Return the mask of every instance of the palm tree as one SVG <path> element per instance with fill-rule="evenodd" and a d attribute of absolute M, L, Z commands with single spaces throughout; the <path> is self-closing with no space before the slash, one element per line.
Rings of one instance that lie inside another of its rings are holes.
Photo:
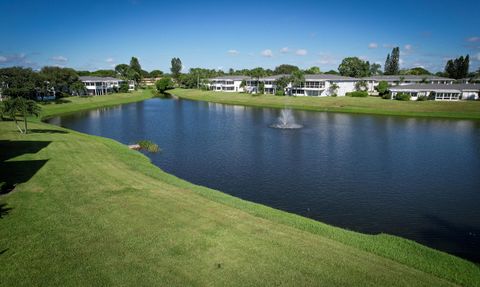
<path fill-rule="evenodd" d="M 4 102 L 3 108 L 3 113 L 7 114 L 11 118 L 12 118 L 16 125 L 20 133 L 28 133 L 28 129 L 27 120 L 28 116 L 38 116 L 41 110 L 40 106 L 37 105 L 35 101 L 26 99 L 22 97 L 17 97 L 15 98 L 10 98 Z M 23 117 L 24 126 L 23 130 L 20 126 L 18 122 L 17 116 Z"/>

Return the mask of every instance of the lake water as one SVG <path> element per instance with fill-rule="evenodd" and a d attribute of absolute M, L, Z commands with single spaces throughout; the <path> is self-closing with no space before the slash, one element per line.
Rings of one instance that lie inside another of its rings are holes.
<path fill-rule="evenodd" d="M 387 233 L 401 236 L 480 263 L 480 121 L 429 119 L 297 111 L 293 112 L 297 122 L 303 125 L 303 129 L 283 130 L 270 128 L 280 114 L 280 110 L 254 108 L 172 99 L 152 99 L 145 101 L 112 108 L 100 109 L 52 119 L 51 123 L 90 134 L 112 138 L 128 145 L 142 139 L 149 139 L 160 145 L 162 153 L 148 155 L 155 164 L 167 172 L 194 183 L 216 189 L 244 199 L 294 213 L 340 227 L 371 234 Z"/>

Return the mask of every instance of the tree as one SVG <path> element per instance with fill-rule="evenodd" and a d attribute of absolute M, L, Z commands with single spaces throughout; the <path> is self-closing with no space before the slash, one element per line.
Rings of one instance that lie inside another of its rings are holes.
<path fill-rule="evenodd" d="M 54 90 L 57 95 L 66 94 L 72 95 L 76 91 L 78 91 L 79 86 L 83 85 L 80 81 L 78 76 L 75 70 L 69 68 L 51 67 L 46 66 L 42 68 L 39 74 L 42 84 L 48 81 L 48 88 Z"/>
<path fill-rule="evenodd" d="M 162 93 L 162 95 L 166 91 L 174 88 L 173 82 L 171 78 L 169 77 L 163 77 L 162 79 L 158 80 L 155 84 L 158 92 Z"/>
<path fill-rule="evenodd" d="M 364 77 L 369 75 L 369 68 L 370 68 L 368 63 L 362 60 L 357 57 L 348 57 L 343 59 L 341 64 L 339 65 L 338 70 L 342 76 L 357 77 Z"/>
<path fill-rule="evenodd" d="M 120 64 L 116 66 L 115 67 L 115 72 L 123 79 L 127 79 L 128 77 L 128 73 L 130 69 L 130 66 L 126 64 Z"/>
<path fill-rule="evenodd" d="M 281 65 L 276 67 L 273 72 L 275 75 L 284 74 L 291 74 L 296 71 L 297 71 L 301 70 L 296 66 L 287 64 L 283 64 Z"/>
<path fill-rule="evenodd" d="M 288 85 L 290 82 L 290 78 L 285 76 L 279 78 L 275 81 L 276 89 L 276 94 L 281 95 L 285 95 L 285 89 Z"/>
<path fill-rule="evenodd" d="M 127 81 L 122 81 L 119 85 L 119 92 L 123 93 L 127 93 L 129 89 L 129 85 Z"/>
<path fill-rule="evenodd" d="M 170 68 L 172 75 L 174 79 L 178 80 L 181 73 L 182 67 L 182 63 L 180 59 L 178 58 L 172 58 L 171 63 L 171 68 Z"/>
<path fill-rule="evenodd" d="M 427 70 L 421 67 L 416 67 L 414 68 L 413 68 L 405 70 L 401 70 L 400 73 L 400 74 L 405 75 L 431 75 L 431 73 Z"/>
<path fill-rule="evenodd" d="M 468 76 L 469 66 L 469 55 L 465 55 L 467 56 L 465 57 L 462 56 L 453 60 L 452 59 L 447 61 L 447 63 L 445 67 L 445 72 L 446 76 L 451 78 L 458 79 L 464 78 Z"/>
<path fill-rule="evenodd" d="M 355 90 L 358 91 L 367 91 L 368 89 L 368 85 L 366 81 L 360 80 L 362 81 L 357 81 L 355 84 Z"/>
<path fill-rule="evenodd" d="M 380 81 L 378 85 L 375 88 L 379 93 L 380 96 L 382 96 L 389 92 L 388 91 L 389 87 L 388 82 L 384 81 Z"/>
<path fill-rule="evenodd" d="M 305 70 L 305 74 L 320 74 L 321 72 L 320 68 L 315 66 L 313 67 L 308 68 L 310 69 Z"/>
<path fill-rule="evenodd" d="M 150 77 L 153 78 L 160 78 L 163 74 L 163 72 L 159 70 L 152 70 L 149 74 Z"/>
<path fill-rule="evenodd" d="M 399 66 L 400 56 L 400 52 L 399 47 L 395 47 L 394 49 L 393 47 L 392 53 L 387 55 L 387 60 L 386 58 L 384 73 L 386 75 L 398 75 L 400 67 Z"/>
<path fill-rule="evenodd" d="M 325 74 L 338 75 L 339 73 L 337 71 L 333 70 L 328 70 L 330 71 L 325 72 Z"/>
<path fill-rule="evenodd" d="M 132 57 L 130 61 L 130 68 L 137 72 L 137 73 L 141 74 L 142 70 L 141 66 L 138 59 L 136 57 Z"/>
<path fill-rule="evenodd" d="M 382 74 L 381 69 L 381 65 L 376 63 L 371 63 L 373 64 L 370 64 L 369 70 L 369 74 L 372 75 L 380 75 Z"/>
<path fill-rule="evenodd" d="M 298 71 L 294 71 L 290 77 L 289 76 L 289 81 L 292 85 L 292 87 L 300 87 L 305 81 L 305 77 L 303 72 L 299 70 Z"/>
<path fill-rule="evenodd" d="M 339 88 L 339 85 L 336 83 L 334 82 L 330 85 L 329 90 L 329 95 L 331 96 L 336 95 Z"/>
<path fill-rule="evenodd" d="M 0 69 L 0 74 L 2 89 L 2 95 L 10 97 L 20 97 L 29 98 L 33 99 L 36 94 L 36 89 L 42 81 L 37 73 L 33 72 L 32 68 L 12 67 Z"/>
<path fill-rule="evenodd" d="M 137 85 L 141 80 L 142 79 L 144 74 L 142 71 L 141 66 L 137 58 L 136 57 L 132 57 L 130 61 L 130 68 L 127 74 L 129 76 L 130 80 L 134 80 Z"/>
<path fill-rule="evenodd" d="M 2 113 L 7 115 L 12 118 L 19 131 L 24 134 L 28 133 L 27 121 L 28 116 L 38 116 L 41 110 L 40 106 L 37 105 L 35 101 L 31 100 L 21 97 L 14 98 L 10 98 L 3 102 Z M 23 117 L 24 128 L 22 129 L 19 124 L 17 117 L 19 116 Z"/>

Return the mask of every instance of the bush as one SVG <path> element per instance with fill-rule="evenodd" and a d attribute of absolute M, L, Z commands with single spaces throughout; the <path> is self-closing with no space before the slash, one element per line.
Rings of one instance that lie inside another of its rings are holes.
<path fill-rule="evenodd" d="M 337 94 L 332 94 L 329 96 L 333 97 L 337 97 Z"/>
<path fill-rule="evenodd" d="M 392 99 L 392 96 L 390 92 L 388 92 L 381 97 L 384 99 Z"/>
<path fill-rule="evenodd" d="M 122 93 L 124 93 L 128 92 L 129 86 L 128 82 L 124 81 L 120 83 L 118 91 Z"/>
<path fill-rule="evenodd" d="M 281 90 L 277 90 L 275 93 L 276 96 L 285 96 L 284 92 Z"/>
<path fill-rule="evenodd" d="M 389 84 L 385 81 L 380 81 L 378 85 L 375 88 L 375 90 L 377 90 L 380 96 L 383 96 L 388 93 Z"/>
<path fill-rule="evenodd" d="M 411 99 L 411 95 L 410 94 L 402 93 L 398 93 L 397 95 L 396 93 L 395 99 L 401 101 L 409 101 Z"/>
<path fill-rule="evenodd" d="M 145 150 L 152 153 L 156 153 L 160 151 L 160 150 L 159 146 L 151 141 L 147 140 L 142 140 L 137 142 L 137 143 L 140 147 L 140 149 Z"/>
<path fill-rule="evenodd" d="M 368 92 L 364 91 L 356 91 L 352 92 L 346 93 L 346 96 L 355 97 L 368 97 Z"/>
<path fill-rule="evenodd" d="M 161 93 L 165 93 L 165 91 L 169 90 L 174 88 L 174 84 L 171 78 L 169 77 L 164 77 L 156 82 L 155 84 L 157 91 Z"/>
<path fill-rule="evenodd" d="M 417 99 L 417 101 L 427 101 L 428 99 L 428 97 L 426 96 L 418 96 Z"/>

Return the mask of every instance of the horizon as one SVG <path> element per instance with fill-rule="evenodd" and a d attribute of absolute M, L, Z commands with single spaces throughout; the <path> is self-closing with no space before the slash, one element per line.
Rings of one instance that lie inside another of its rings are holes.
<path fill-rule="evenodd" d="M 400 47 L 400 69 L 422 67 L 433 73 L 444 70 L 447 60 L 470 54 L 470 71 L 476 71 L 480 66 L 480 18 L 460 16 L 467 11 L 477 11 L 480 5 L 477 1 L 463 1 L 452 4 L 445 1 L 400 1 L 396 10 L 392 11 L 391 4 L 378 1 L 365 4 L 346 1 L 342 3 L 318 3 L 314 1 L 296 1 L 294 5 L 287 3 L 245 1 L 239 4 L 210 1 L 200 3 L 187 1 L 172 3 L 160 3 L 138 0 L 87 2 L 60 1 L 56 0 L 47 4 L 37 1 L 0 2 L 0 10 L 9 12 L 0 19 L 0 30 L 4 40 L 0 50 L 0 67 L 20 66 L 38 69 L 44 66 L 59 66 L 82 70 L 114 69 L 115 65 L 128 62 L 132 56 L 137 57 L 145 71 L 158 69 L 168 73 L 172 57 L 179 57 L 183 64 L 183 72 L 196 67 L 219 70 L 263 68 L 272 69 L 282 64 L 296 65 L 303 70 L 316 65 L 324 72 L 337 69 L 343 58 L 353 56 L 384 66 L 386 56 L 396 46 Z M 444 15 L 453 15 L 443 20 Z"/>

